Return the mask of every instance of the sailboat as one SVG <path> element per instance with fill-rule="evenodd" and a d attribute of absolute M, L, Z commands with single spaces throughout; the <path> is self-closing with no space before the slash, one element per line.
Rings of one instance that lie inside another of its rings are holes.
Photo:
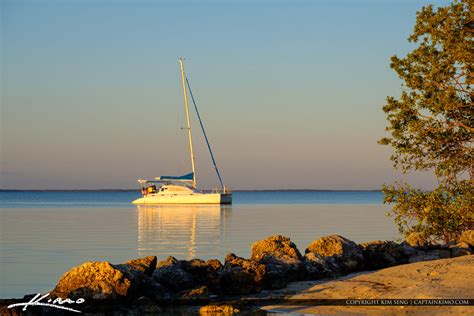
<path fill-rule="evenodd" d="M 181 71 L 181 77 L 184 100 L 190 155 L 192 172 L 186 174 L 181 176 L 161 176 L 157 177 L 152 180 L 138 180 L 141 186 L 142 197 L 137 199 L 132 202 L 134 204 L 232 204 L 232 192 L 224 185 L 207 137 L 189 82 L 184 70 L 184 61 L 181 57 L 179 60 Z M 197 188 L 197 183 L 194 152 L 193 148 L 192 135 L 188 104 L 188 95 L 186 87 L 188 89 L 209 151 L 221 188 L 210 191 L 205 191 Z"/>

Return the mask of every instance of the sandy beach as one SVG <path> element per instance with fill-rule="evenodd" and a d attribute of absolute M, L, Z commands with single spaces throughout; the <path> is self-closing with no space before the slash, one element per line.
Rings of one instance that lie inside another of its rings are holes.
<path fill-rule="evenodd" d="M 376 271 L 355 273 L 333 280 L 325 280 L 298 282 L 290 283 L 287 288 L 277 291 L 267 291 L 260 294 L 275 297 L 284 297 L 294 299 L 431 299 L 474 299 L 474 287 L 472 286 L 474 278 L 474 256 L 463 256 L 463 257 L 420 262 L 388 268 Z M 474 314 L 474 307 L 450 306 L 317 306 L 267 306 L 263 309 L 270 311 L 277 311 L 300 314 L 318 314 L 359 315 L 363 314 L 404 315 L 463 315 Z"/>

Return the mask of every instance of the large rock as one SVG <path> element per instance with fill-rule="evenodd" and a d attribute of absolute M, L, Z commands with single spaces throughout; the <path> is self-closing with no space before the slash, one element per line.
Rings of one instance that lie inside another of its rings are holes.
<path fill-rule="evenodd" d="M 380 269 L 401 264 L 408 263 L 410 257 L 418 255 L 418 251 L 412 247 L 404 243 L 403 244 L 399 244 L 392 241 L 374 241 L 372 242 L 359 244 L 362 248 L 365 261 L 364 265 L 365 269 L 370 270 Z"/>
<path fill-rule="evenodd" d="M 154 280 L 162 284 L 176 292 L 180 292 L 198 286 L 207 286 L 211 291 L 218 292 L 220 283 L 219 278 L 222 265 L 218 259 L 211 259 L 207 261 L 199 259 L 193 259 L 188 261 L 184 260 L 179 260 L 171 256 L 165 260 L 161 261 L 157 264 L 157 268 L 154 274 Z"/>
<path fill-rule="evenodd" d="M 125 264 L 130 266 L 137 270 L 141 271 L 146 274 L 146 275 L 151 276 L 156 268 L 157 262 L 157 257 L 155 256 L 148 256 L 146 257 L 127 261 Z"/>
<path fill-rule="evenodd" d="M 264 265 L 266 273 L 265 273 L 263 282 L 265 289 L 280 289 L 285 287 L 288 283 L 305 279 L 305 268 L 303 263 L 301 260 L 295 259 L 287 256 L 275 257 L 277 256 L 266 255 L 261 259 L 257 262 Z"/>
<path fill-rule="evenodd" d="M 153 300 L 160 300 L 172 297 L 172 292 L 168 288 L 157 282 L 145 273 L 144 271 L 149 271 L 151 270 L 144 269 L 143 265 L 140 265 L 136 263 L 128 264 L 129 263 L 114 265 L 115 267 L 124 273 L 132 280 L 132 284 L 134 284 L 134 296 L 145 296 Z"/>
<path fill-rule="evenodd" d="M 247 294 L 260 292 L 263 287 L 263 281 L 266 270 L 264 265 L 256 262 L 239 257 L 232 253 L 226 256 L 224 266 L 220 274 L 220 287 L 222 292 L 226 294 Z"/>
<path fill-rule="evenodd" d="M 163 260 L 158 262 L 156 266 L 157 269 L 162 267 L 165 266 L 175 265 L 179 263 L 179 260 L 172 256 L 168 256 L 167 259 Z"/>
<path fill-rule="evenodd" d="M 305 273 L 304 265 L 302 261 L 302 257 L 295 244 L 287 237 L 276 235 L 253 243 L 252 250 L 251 260 L 255 261 L 261 264 L 265 265 L 266 271 L 263 282 L 266 289 L 279 289 L 284 287 L 290 282 L 304 279 Z"/>
<path fill-rule="evenodd" d="M 361 247 L 344 237 L 337 235 L 332 235 L 330 236 L 326 236 L 314 241 L 306 248 L 305 253 L 313 253 L 325 257 L 333 257 L 341 268 L 341 272 L 346 273 L 361 270 L 364 265 L 364 259 Z"/>
<path fill-rule="evenodd" d="M 474 253 L 473 252 L 468 243 L 464 242 L 459 242 L 459 243 L 450 247 L 451 256 L 454 257 L 458 257 L 466 255 L 471 255 Z"/>
<path fill-rule="evenodd" d="M 95 299 L 108 299 L 112 300 L 121 298 L 130 297 L 134 289 L 138 285 L 133 275 L 127 273 L 122 271 L 108 262 L 87 262 L 79 266 L 73 268 L 63 275 L 52 292 L 50 296 L 64 298 L 68 297 L 73 299 L 76 298 Z"/>
<path fill-rule="evenodd" d="M 223 267 L 220 261 L 216 259 L 211 259 L 207 261 L 202 260 L 198 259 L 194 259 L 187 261 L 180 261 L 179 263 L 184 271 L 188 273 L 193 277 L 197 284 L 206 286 L 212 291 L 217 292 L 219 288 L 219 280 L 220 272 Z"/>
<path fill-rule="evenodd" d="M 318 254 L 313 253 L 309 253 L 305 254 L 304 258 L 303 263 L 305 270 L 305 278 L 308 280 L 315 280 L 326 277 L 333 277 L 338 276 L 342 274 L 340 266 L 332 256 L 328 257 L 324 257 Z"/>
<path fill-rule="evenodd" d="M 123 264 L 112 265 L 108 262 L 87 262 L 70 270 L 63 275 L 50 296 L 55 297 L 81 298 L 96 300 L 132 300 L 143 295 L 151 299 L 156 300 L 170 297 L 171 294 L 169 290 L 160 284 L 153 281 L 149 276 L 156 266 L 156 257 L 152 256 L 128 261 Z"/>
<path fill-rule="evenodd" d="M 467 230 L 463 232 L 460 237 L 459 240 L 460 243 L 466 243 L 472 247 L 474 247 L 474 230 Z"/>
<path fill-rule="evenodd" d="M 412 232 L 406 236 L 404 241 L 404 245 L 405 244 L 411 247 L 418 248 L 423 248 L 428 246 L 429 244 L 425 237 L 423 237 L 420 233 L 416 232 Z"/>
<path fill-rule="evenodd" d="M 152 276 L 154 281 L 157 282 L 170 290 L 174 292 L 181 292 L 181 291 L 193 288 L 198 285 L 192 275 L 183 269 L 183 264 L 174 257 L 168 257 L 168 259 L 159 263 L 157 269 L 154 271 Z"/>
<path fill-rule="evenodd" d="M 285 257 L 301 260 L 302 256 L 294 243 L 287 237 L 279 235 L 274 235 L 262 240 L 256 242 L 252 245 L 251 252 L 251 260 L 257 261 L 268 255 L 279 257 L 287 256 Z"/>

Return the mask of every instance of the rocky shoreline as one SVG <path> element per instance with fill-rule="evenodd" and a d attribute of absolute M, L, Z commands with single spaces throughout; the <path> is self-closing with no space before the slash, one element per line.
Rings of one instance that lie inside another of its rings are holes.
<path fill-rule="evenodd" d="M 63 275 L 47 299 L 74 302 L 84 300 L 77 306 L 82 312 L 92 314 L 104 314 L 137 315 L 146 313 L 153 314 L 169 311 L 176 307 L 181 307 L 181 312 L 192 313 L 231 314 L 240 311 L 254 313 L 259 309 L 240 298 L 267 290 L 277 290 L 285 288 L 291 282 L 303 281 L 326 280 L 362 271 L 371 271 L 409 263 L 448 258 L 454 258 L 474 254 L 474 230 L 464 232 L 457 243 L 445 244 L 426 244 L 416 235 L 412 235 L 401 243 L 390 241 L 376 241 L 358 244 L 339 235 L 333 235 L 319 238 L 307 246 L 303 255 L 288 237 L 277 235 L 255 242 L 252 246 L 250 259 L 244 259 L 232 253 L 227 255 L 223 263 L 216 259 L 204 261 L 199 259 L 181 260 L 171 257 L 159 262 L 155 256 L 131 260 L 121 264 L 112 264 L 108 262 L 87 262 L 71 269 Z M 29 301 L 33 296 L 26 295 L 23 299 L 1 300 L 1 313 L 7 315 L 34 314 L 38 313 L 56 315 L 68 312 L 50 307 L 29 306 L 25 313 L 18 307 L 7 309 L 8 304 Z"/>

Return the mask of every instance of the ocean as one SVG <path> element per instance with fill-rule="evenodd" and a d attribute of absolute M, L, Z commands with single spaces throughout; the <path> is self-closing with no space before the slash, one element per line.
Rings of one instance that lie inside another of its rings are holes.
<path fill-rule="evenodd" d="M 159 260 L 172 256 L 181 259 L 199 258 L 204 259 L 216 258 L 222 261 L 229 251 L 243 257 L 249 257 L 252 243 L 276 233 L 290 237 L 302 253 L 313 240 L 326 235 L 339 234 L 357 242 L 377 240 L 393 240 L 400 237 L 392 218 L 385 215 L 391 208 L 382 204 L 383 194 L 376 191 L 242 191 L 234 192 L 233 205 L 221 206 L 136 206 L 129 203 L 140 195 L 137 191 L 0 191 L 0 298 L 22 297 L 31 293 L 45 293 L 52 289 L 62 275 L 71 268 L 87 261 L 109 261 L 114 264 L 149 255 L 156 255 Z"/>

